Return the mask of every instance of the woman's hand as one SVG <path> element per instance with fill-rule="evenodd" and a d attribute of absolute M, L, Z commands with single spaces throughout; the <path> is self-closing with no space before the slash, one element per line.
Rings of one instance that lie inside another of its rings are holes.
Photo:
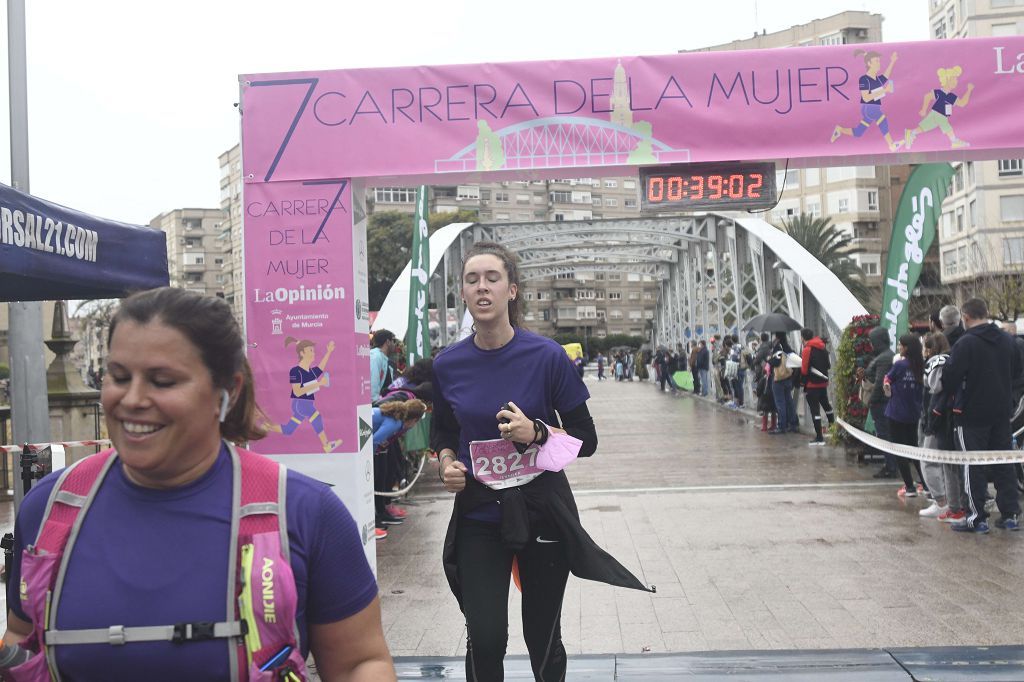
<path fill-rule="evenodd" d="M 467 470 L 464 464 L 456 459 L 447 458 L 442 458 L 442 481 L 446 490 L 453 493 L 457 493 L 463 490 L 466 485 L 466 474 Z"/>
<path fill-rule="evenodd" d="M 892 391 L 891 384 L 887 382 L 883 384 L 883 392 L 886 397 L 891 397 L 892 395 Z"/>
<path fill-rule="evenodd" d="M 501 410 L 496 415 L 496 420 L 509 419 L 507 424 L 498 423 L 499 431 L 502 438 L 521 443 L 530 443 L 534 441 L 535 433 L 533 421 L 524 414 L 511 400 L 508 404 L 511 410 Z"/>

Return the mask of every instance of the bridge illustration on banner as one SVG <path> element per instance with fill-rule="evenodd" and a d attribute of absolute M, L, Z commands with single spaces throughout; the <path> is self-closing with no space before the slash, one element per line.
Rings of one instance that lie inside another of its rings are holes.
<path fill-rule="evenodd" d="M 449 158 L 435 161 L 435 171 L 439 173 L 462 172 L 484 170 L 545 168 L 550 167 L 686 163 L 690 161 L 689 149 L 674 149 L 650 135 L 650 124 L 638 122 L 630 126 L 598 119 L 570 116 L 559 116 L 535 119 L 492 131 L 485 121 L 478 121 L 479 133 L 476 141 L 460 150 Z"/>

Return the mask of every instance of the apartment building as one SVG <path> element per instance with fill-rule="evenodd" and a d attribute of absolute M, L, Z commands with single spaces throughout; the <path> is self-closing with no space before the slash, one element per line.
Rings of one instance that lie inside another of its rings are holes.
<path fill-rule="evenodd" d="M 939 230 L 942 280 L 954 289 L 957 300 L 962 300 L 993 286 L 1005 275 L 1024 275 L 1024 158 L 956 163 L 949 195 L 944 203 Z M 930 35 L 935 39 L 1024 35 L 1024 0 L 929 0 Z"/>
<path fill-rule="evenodd" d="M 775 225 L 802 212 L 831 219 L 834 225 L 852 238 L 855 246 L 863 248 L 866 252 L 855 257 L 864 270 L 869 285 L 880 289 L 885 257 L 891 236 L 892 221 L 902 188 L 899 178 L 907 169 L 882 165 L 778 170 L 777 185 L 782 199 L 766 218 Z M 709 51 L 761 49 L 832 45 L 851 45 L 882 41 L 882 16 L 864 11 L 848 11 L 771 33 L 756 34 L 749 38 L 704 48 Z"/>
<path fill-rule="evenodd" d="M 236 145 L 219 156 L 220 180 L 220 204 L 224 217 L 221 224 L 221 231 L 218 236 L 223 260 L 222 269 L 224 298 L 231 306 L 237 320 L 241 323 L 244 313 L 244 298 L 242 234 L 242 178 L 240 145 Z"/>
<path fill-rule="evenodd" d="M 168 265 L 171 285 L 183 287 L 203 294 L 223 296 L 226 282 L 223 266 L 227 259 L 222 238 L 222 226 L 226 218 L 224 210 L 209 208 L 181 208 L 162 213 L 150 221 L 150 226 L 166 233 Z"/>

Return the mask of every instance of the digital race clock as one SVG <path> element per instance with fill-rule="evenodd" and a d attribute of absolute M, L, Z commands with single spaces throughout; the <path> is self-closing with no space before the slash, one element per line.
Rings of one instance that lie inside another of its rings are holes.
<path fill-rule="evenodd" d="M 642 188 L 642 208 L 646 211 L 731 210 L 772 207 L 777 202 L 775 164 L 770 162 L 731 162 L 717 163 L 682 164 L 639 169 Z"/>

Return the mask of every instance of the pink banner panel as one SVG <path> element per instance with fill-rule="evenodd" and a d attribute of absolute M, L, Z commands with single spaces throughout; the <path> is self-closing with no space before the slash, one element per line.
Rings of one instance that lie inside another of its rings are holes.
<path fill-rule="evenodd" d="M 353 220 L 349 180 L 304 181 L 247 185 L 244 196 L 246 329 L 258 403 L 268 417 L 269 436 L 252 444 L 254 451 L 269 454 L 286 454 L 359 451 L 356 405 L 370 403 L 367 335 L 355 332 L 356 305 L 353 288 Z"/>
<path fill-rule="evenodd" d="M 343 70 L 242 76 L 244 163 L 247 183 L 337 177 L 392 177 L 449 174 L 477 176 L 483 172 L 537 174 L 556 168 L 604 168 L 684 162 L 793 159 L 794 165 L 839 165 L 867 157 L 891 157 L 892 163 L 950 158 L 995 157 L 1024 146 L 1024 117 L 1020 113 L 1024 66 L 1024 36 L 746 51 L 698 52 L 661 56 L 516 63 Z"/>

